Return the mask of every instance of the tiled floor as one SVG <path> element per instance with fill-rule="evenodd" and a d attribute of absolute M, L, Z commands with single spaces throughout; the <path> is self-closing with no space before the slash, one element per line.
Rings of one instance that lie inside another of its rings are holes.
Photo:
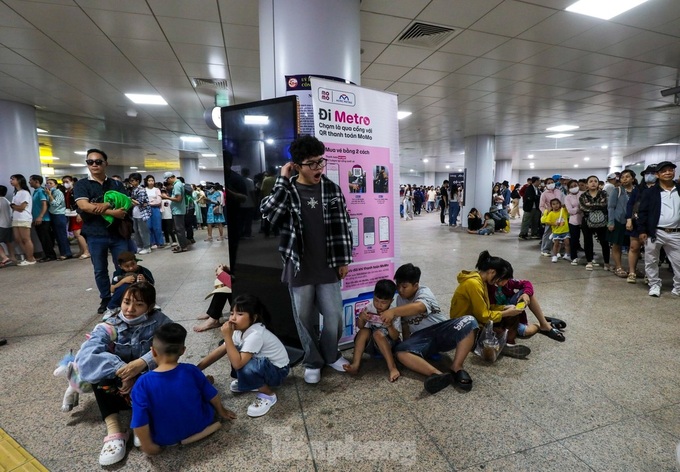
<path fill-rule="evenodd" d="M 252 394 L 232 395 L 228 390 L 229 365 L 225 359 L 210 368 L 226 405 L 240 416 L 210 438 L 190 446 L 170 448 L 151 460 L 132 447 L 125 462 L 110 468 L 117 470 L 320 470 L 651 471 L 676 471 L 675 449 L 680 437 L 680 300 L 670 296 L 670 274 L 663 268 L 665 287 L 660 299 L 649 298 L 643 284 L 631 285 L 601 269 L 591 272 L 540 256 L 536 241 L 517 241 L 515 222 L 512 235 L 474 236 L 439 224 L 438 215 L 424 214 L 413 221 L 399 222 L 401 262 L 413 262 L 424 270 L 421 283 L 430 287 L 447 313 L 459 270 L 473 269 L 478 253 L 484 248 L 513 262 L 517 277 L 531 279 L 546 313 L 567 320 L 566 343 L 558 343 L 540 335 L 525 342 L 533 351 L 527 360 L 502 359 L 490 365 L 472 356 L 465 363 L 474 381 L 473 391 L 464 394 L 449 388 L 433 396 L 423 392 L 421 376 L 405 371 L 396 384 L 389 384 L 383 361 L 366 360 L 357 378 L 326 370 L 320 385 L 306 386 L 299 366 L 278 392 L 279 402 L 267 416 L 253 420 L 244 414 Z M 9 345 L 0 348 L 0 427 L 39 462 L 24 461 L 24 470 L 40 470 L 40 463 L 54 471 L 100 470 L 97 459 L 105 431 L 92 396 L 81 396 L 81 404 L 70 414 L 59 410 L 66 383 L 51 376 L 56 363 L 67 350 L 77 348 L 98 318 L 93 312 L 98 303 L 90 261 L 65 261 L 32 267 L 0 269 L 0 335 L 9 338 Z M 144 257 L 143 264 L 154 273 L 165 313 L 188 328 L 193 327 L 195 315 L 206 308 L 205 296 L 211 290 L 213 266 L 227 256 L 225 243 L 197 243 L 193 251 L 175 256 L 163 250 Z M 213 347 L 219 338 L 217 331 L 199 334 L 190 331 L 185 362 L 195 363 Z M 0 470 L 17 470 L 16 458 L 5 446 L 13 441 L 0 434 Z"/>

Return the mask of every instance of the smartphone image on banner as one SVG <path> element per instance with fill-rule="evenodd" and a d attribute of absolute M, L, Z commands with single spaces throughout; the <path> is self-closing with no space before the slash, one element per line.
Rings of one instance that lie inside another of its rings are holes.
<path fill-rule="evenodd" d="M 359 222 L 358 218 L 351 218 L 352 243 L 353 248 L 354 247 L 358 247 L 359 245 Z"/>
<path fill-rule="evenodd" d="M 338 185 L 340 185 L 340 181 L 339 166 L 337 163 L 328 163 L 326 167 L 326 176 L 332 181 Z"/>
<path fill-rule="evenodd" d="M 365 217 L 363 222 L 364 226 L 364 246 L 371 246 L 375 244 L 375 221 L 374 217 Z"/>
<path fill-rule="evenodd" d="M 389 221 L 389 216 L 381 216 L 379 219 L 379 242 L 387 242 L 390 240 Z"/>

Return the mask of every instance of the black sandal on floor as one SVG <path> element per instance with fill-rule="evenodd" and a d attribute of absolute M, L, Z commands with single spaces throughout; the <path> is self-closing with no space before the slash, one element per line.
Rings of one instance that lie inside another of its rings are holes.
<path fill-rule="evenodd" d="M 189 250 L 186 248 L 175 248 L 171 251 L 176 254 L 177 253 L 187 252 Z"/>
<path fill-rule="evenodd" d="M 567 326 L 566 322 L 560 319 L 556 318 L 549 317 L 545 317 L 548 322 L 555 328 L 559 330 L 565 329 Z"/>
<path fill-rule="evenodd" d="M 452 384 L 457 387 L 465 391 L 470 391 L 472 388 L 472 384 L 473 382 L 469 374 L 463 369 L 462 369 L 457 372 L 453 372 Z"/>
<path fill-rule="evenodd" d="M 564 342 L 566 338 L 565 338 L 564 334 L 560 332 L 557 328 L 553 327 L 553 328 L 547 331 L 540 330 L 538 331 L 539 333 L 559 342 Z"/>

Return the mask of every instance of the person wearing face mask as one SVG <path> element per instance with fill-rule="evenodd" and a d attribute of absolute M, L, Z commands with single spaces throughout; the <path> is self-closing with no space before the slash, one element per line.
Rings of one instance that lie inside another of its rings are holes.
<path fill-rule="evenodd" d="M 565 198 L 565 206 L 569 214 L 569 228 L 571 244 L 570 245 L 570 256 L 572 265 L 578 265 L 578 251 L 581 232 L 581 228 L 583 213 L 579 205 L 579 198 L 582 193 L 579 186 L 579 182 L 575 180 L 570 180 L 567 185 L 568 189 L 568 193 Z"/>
<path fill-rule="evenodd" d="M 156 308 L 156 292 L 153 286 L 146 282 L 139 282 L 129 286 L 123 295 L 121 309 L 94 327 L 88 338 L 82 345 L 74 360 L 75 367 L 83 381 L 90 383 L 103 420 L 106 424 L 107 432 L 99 458 L 100 465 L 110 465 L 118 462 L 125 458 L 128 433 L 123 428 L 119 419 L 119 411 L 130 409 L 129 396 L 132 388 L 142 372 L 156 369 L 156 364 L 150 350 L 154 331 L 162 326 L 173 322 L 160 309 Z"/>
<path fill-rule="evenodd" d="M 585 251 L 586 255 L 586 264 L 585 269 L 591 272 L 596 264 L 593 263 L 594 252 L 593 247 L 593 235 L 596 235 L 601 247 L 605 272 L 610 269 L 609 265 L 610 247 L 606 240 L 607 212 L 607 204 L 608 200 L 607 193 L 603 190 L 599 190 L 599 179 L 593 175 L 588 177 L 587 181 L 588 185 L 588 190 L 580 195 L 579 200 L 580 207 L 584 214 L 582 229 L 583 230 Z"/>
<path fill-rule="evenodd" d="M 629 269 L 627 279 L 628 283 L 635 284 L 637 279 L 636 268 L 640 255 L 639 229 L 637 224 L 639 207 L 642 195 L 645 191 L 656 183 L 656 164 L 649 164 L 642 173 L 643 182 L 633 188 L 632 192 L 630 193 L 626 209 L 626 234 L 630 239 L 630 243 L 628 255 L 628 261 Z"/>
<path fill-rule="evenodd" d="M 546 213 L 551 211 L 551 200 L 556 199 L 560 200 L 560 204 L 564 204 L 564 196 L 560 190 L 556 188 L 555 180 L 551 177 L 545 179 L 546 189 L 541 195 L 539 204 L 539 208 L 541 215 L 545 215 Z M 551 249 L 552 243 L 550 236 L 552 233 L 552 228 L 548 225 L 543 226 L 545 227 L 541 243 L 541 254 L 547 257 L 551 256 Z"/>

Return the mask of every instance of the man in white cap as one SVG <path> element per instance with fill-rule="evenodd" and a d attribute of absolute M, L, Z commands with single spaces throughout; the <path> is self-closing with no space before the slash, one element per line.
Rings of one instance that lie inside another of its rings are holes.
<path fill-rule="evenodd" d="M 164 172 L 164 181 L 172 185 L 172 192 L 171 197 L 164 193 L 161 198 L 170 201 L 173 222 L 179 243 L 179 247 L 173 248 L 173 253 L 187 252 L 188 248 L 188 240 L 186 236 L 185 223 L 186 206 L 185 197 L 184 184 L 175 176 L 173 172 Z"/>
<path fill-rule="evenodd" d="M 615 189 L 619 187 L 620 183 L 620 178 L 621 172 L 613 172 L 607 175 L 607 179 L 603 189 L 607 194 L 610 199 L 612 194 Z"/>

